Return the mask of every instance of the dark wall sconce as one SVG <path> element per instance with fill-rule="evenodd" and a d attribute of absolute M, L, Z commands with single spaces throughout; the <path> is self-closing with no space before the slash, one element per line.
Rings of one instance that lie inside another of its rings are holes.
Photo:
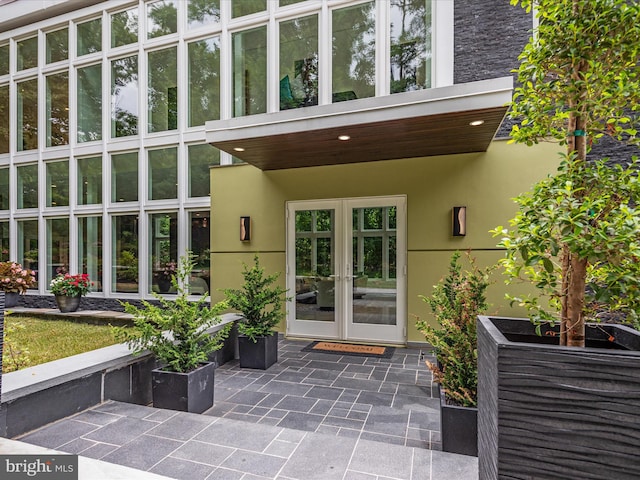
<path fill-rule="evenodd" d="M 455 236 L 466 236 L 466 206 L 454 206 L 452 212 L 453 212 L 452 235 Z"/>
<path fill-rule="evenodd" d="M 250 241 L 251 237 L 251 220 L 249 216 L 240 216 L 240 241 Z"/>

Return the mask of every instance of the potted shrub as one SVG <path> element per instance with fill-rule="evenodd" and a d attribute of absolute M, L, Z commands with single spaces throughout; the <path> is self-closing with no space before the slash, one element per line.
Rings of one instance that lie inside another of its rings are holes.
<path fill-rule="evenodd" d="M 93 284 L 90 279 L 88 274 L 80 274 L 72 275 L 68 274 L 60 274 L 53 278 L 50 284 L 51 293 L 55 295 L 56 304 L 62 313 L 75 312 L 78 308 L 80 303 L 81 297 L 87 294 Z"/>
<path fill-rule="evenodd" d="M 240 366 L 244 368 L 266 369 L 277 362 L 278 350 L 278 335 L 273 329 L 284 317 L 284 305 L 286 290 L 281 287 L 273 285 L 277 280 L 280 274 L 265 275 L 264 270 L 259 263 L 259 257 L 255 254 L 254 265 L 250 267 L 243 263 L 243 273 L 244 283 L 240 289 L 225 289 L 224 292 L 229 306 L 240 312 L 245 319 L 238 323 Z"/>
<path fill-rule="evenodd" d="M 421 296 L 422 300 L 429 305 L 439 325 L 435 327 L 420 319 L 416 323 L 417 328 L 424 334 L 427 341 L 433 348 L 437 363 L 426 362 L 433 375 L 434 381 L 439 384 L 441 407 L 441 430 L 443 451 L 468 455 L 477 455 L 477 349 L 476 318 L 488 308 L 485 296 L 485 291 L 489 284 L 489 268 L 482 270 L 477 267 L 473 258 L 467 254 L 471 269 L 463 272 L 459 263 L 460 253 L 456 252 L 452 256 L 448 274 L 434 287 L 431 297 Z"/>
<path fill-rule="evenodd" d="M 5 308 L 14 307 L 17 303 L 20 295 L 24 295 L 27 289 L 36 285 L 35 272 L 32 270 L 23 268 L 21 264 L 15 262 L 8 261 L 4 262 L 0 262 L 0 290 L 5 292 Z"/>
<path fill-rule="evenodd" d="M 568 147 L 557 174 L 535 185 L 532 191 L 516 198 L 519 209 L 509 228 L 498 227 L 495 231 L 507 253 L 502 264 L 509 279 L 530 282 L 538 288 L 538 295 L 512 296 L 511 300 L 527 309 L 533 321 L 503 318 L 481 318 L 478 327 L 479 369 L 479 472 L 481 478 L 640 478 L 637 444 L 640 433 L 640 368 L 640 336 L 636 330 L 620 325 L 588 322 L 606 319 L 636 323 L 640 312 L 640 227 L 638 163 L 634 157 L 627 165 L 612 166 L 604 160 L 586 159 L 592 144 L 605 136 L 612 141 L 637 141 L 632 112 L 640 107 L 640 42 L 640 4 L 623 0 L 595 2 L 544 0 L 511 1 L 530 10 L 534 4 L 540 23 L 520 57 L 521 61 L 511 115 L 517 121 L 512 131 L 513 140 L 531 144 L 554 137 Z"/>
<path fill-rule="evenodd" d="M 220 322 L 219 313 L 227 307 L 224 302 L 209 306 L 205 294 L 194 302 L 189 301 L 187 281 L 193 268 L 193 263 L 189 257 L 180 257 L 178 264 L 176 274 L 172 279 L 173 286 L 177 293 L 175 300 L 168 300 L 156 293 L 152 293 L 160 304 L 156 305 L 143 300 L 140 308 L 124 302 L 125 311 L 133 315 L 134 326 L 113 328 L 117 339 L 126 343 L 137 354 L 149 350 L 160 363 L 160 367 L 152 371 L 152 389 L 154 407 L 200 413 L 212 407 L 214 399 L 214 377 L 215 363 L 208 361 L 208 355 L 221 348 L 233 324 L 227 324 L 212 334 L 207 330 Z"/>

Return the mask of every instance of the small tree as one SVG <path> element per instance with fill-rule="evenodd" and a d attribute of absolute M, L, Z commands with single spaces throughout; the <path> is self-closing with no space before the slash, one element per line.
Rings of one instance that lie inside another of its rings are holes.
<path fill-rule="evenodd" d="M 622 311 L 630 320 L 637 319 L 640 293 L 640 249 L 637 238 L 640 225 L 640 214 L 635 207 L 640 189 L 637 178 L 638 164 L 634 158 L 627 167 L 608 167 L 605 161 L 587 162 L 587 153 L 591 144 L 606 136 L 622 141 L 637 142 L 634 113 L 640 109 L 640 70 L 637 65 L 640 54 L 640 6 L 637 2 L 624 0 L 510 0 L 513 5 L 519 4 L 528 11 L 535 6 L 540 24 L 520 56 L 521 63 L 516 75 L 520 86 L 516 88 L 510 116 L 518 121 L 512 128 L 512 140 L 530 145 L 546 139 L 554 139 L 567 146 L 567 153 L 556 176 L 538 183 L 531 192 L 516 198 L 520 211 L 511 222 L 511 230 L 499 226 L 493 233 L 504 236 L 500 245 L 507 249 L 507 258 L 502 262 L 508 276 L 532 282 L 548 296 L 551 310 L 532 296 L 513 299 L 530 309 L 535 321 L 560 321 L 561 345 L 584 346 L 586 318 L 592 317 L 603 308 Z"/>
<path fill-rule="evenodd" d="M 482 270 L 477 267 L 473 258 L 467 254 L 471 269 L 463 272 L 459 263 L 460 253 L 456 251 L 451 258 L 448 274 L 434 287 L 431 297 L 419 296 L 423 301 L 429 305 L 441 327 L 433 327 L 423 320 L 418 319 L 416 326 L 434 348 L 438 363 L 426 362 L 434 377 L 434 381 L 438 382 L 443 390 L 448 401 L 454 404 L 467 407 L 475 407 L 477 403 L 477 344 L 476 321 L 477 316 L 485 312 L 488 307 L 485 296 L 485 291 L 489 284 L 489 268 Z"/>
<path fill-rule="evenodd" d="M 177 292 L 176 301 L 168 300 L 153 291 L 152 295 L 161 303 L 158 305 L 142 300 L 143 307 L 139 308 L 128 303 L 123 303 L 126 312 L 133 315 L 134 327 L 114 327 L 114 334 L 119 341 L 125 342 L 138 354 L 148 349 L 170 371 L 182 373 L 191 371 L 207 361 L 210 353 L 220 349 L 232 326 L 231 322 L 212 335 L 207 333 L 207 329 L 220 322 L 219 314 L 228 307 L 224 301 L 209 307 L 205 294 L 197 301 L 193 302 L 188 299 L 188 280 L 194 265 L 189 255 L 179 259 L 176 275 L 172 277 L 172 283 Z"/>
<path fill-rule="evenodd" d="M 243 263 L 243 273 L 244 283 L 240 289 L 223 289 L 229 306 L 239 311 L 244 317 L 246 321 L 238 323 L 238 332 L 248 337 L 255 343 L 258 337 L 271 335 L 273 330 L 284 317 L 283 303 L 286 299 L 286 289 L 273 285 L 279 277 L 280 273 L 265 276 L 264 270 L 259 263 L 259 258 L 257 253 L 254 258 L 254 265 L 250 267 Z"/>

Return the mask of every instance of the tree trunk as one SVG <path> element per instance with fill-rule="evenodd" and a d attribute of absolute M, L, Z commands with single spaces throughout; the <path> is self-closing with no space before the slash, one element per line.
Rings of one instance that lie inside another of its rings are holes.
<path fill-rule="evenodd" d="M 585 325 L 583 312 L 585 297 L 586 273 L 588 260 L 572 255 L 570 261 L 570 276 L 569 287 L 567 293 L 567 306 L 568 308 L 566 326 L 567 326 L 566 337 L 566 345 L 569 346 L 585 347 Z"/>

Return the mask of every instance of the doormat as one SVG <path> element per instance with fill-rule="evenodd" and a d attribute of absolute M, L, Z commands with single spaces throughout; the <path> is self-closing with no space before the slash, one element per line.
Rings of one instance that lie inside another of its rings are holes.
<path fill-rule="evenodd" d="M 391 358 L 395 350 L 395 347 L 391 347 L 371 345 L 367 345 L 340 343 L 321 341 L 314 341 L 301 350 L 305 352 L 316 352 L 355 356 L 359 356 L 381 358 Z"/>

